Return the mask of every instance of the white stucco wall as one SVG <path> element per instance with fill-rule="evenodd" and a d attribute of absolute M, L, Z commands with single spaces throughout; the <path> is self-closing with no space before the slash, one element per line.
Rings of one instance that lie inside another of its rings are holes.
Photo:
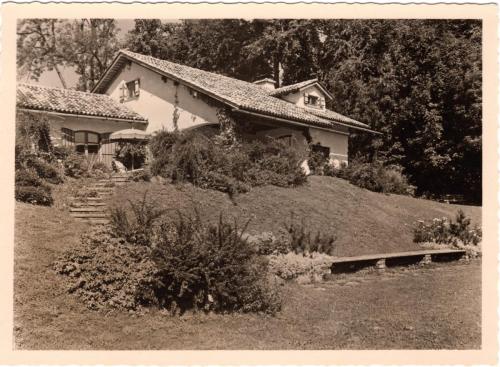
<path fill-rule="evenodd" d="M 268 130 L 260 131 L 256 134 L 258 138 L 263 138 L 267 137 L 278 138 L 289 135 L 293 136 L 292 137 L 292 146 L 299 150 L 303 150 L 307 149 L 308 145 L 307 140 L 303 133 L 299 130 L 283 127 L 277 128 Z"/>
<path fill-rule="evenodd" d="M 178 115 L 177 125 L 180 130 L 199 125 L 210 123 L 218 123 L 218 119 L 216 115 L 217 109 L 198 97 L 194 97 L 190 92 L 189 88 L 181 84 L 176 85 L 172 79 L 167 79 L 167 82 L 163 81 L 161 75 L 133 62 L 129 66 L 125 66 L 108 88 L 106 93 L 116 100 L 120 100 L 122 84 L 140 78 L 140 96 L 123 101 L 126 106 L 147 118 L 149 122 L 147 130 L 149 132 L 165 129 L 170 131 L 174 129 L 174 110 Z"/>
<path fill-rule="evenodd" d="M 125 129 L 133 128 L 141 130 L 145 130 L 146 124 L 142 123 L 130 123 L 126 121 L 108 120 L 104 119 L 80 117 L 81 116 L 68 116 L 48 115 L 49 123 L 51 132 L 51 136 L 53 139 L 54 144 L 59 144 L 61 137 L 61 129 L 66 128 L 75 131 L 88 131 L 95 132 L 100 134 L 105 133 L 110 133 Z"/>
<path fill-rule="evenodd" d="M 285 100 L 295 104 L 296 105 L 301 107 L 312 108 L 316 108 L 309 105 L 304 103 L 304 94 L 307 93 L 310 95 L 315 96 L 319 98 L 326 98 L 323 92 L 317 87 L 313 85 L 310 86 L 300 91 L 293 93 L 288 94 L 281 97 Z"/>
<path fill-rule="evenodd" d="M 313 128 L 309 128 L 309 132 L 311 137 L 311 144 L 319 144 L 326 147 L 330 148 L 330 157 L 332 164 L 339 165 L 342 163 L 348 163 L 348 143 L 349 137 L 348 132 L 348 128 L 338 126 L 338 133 L 327 131 L 320 129 Z"/>

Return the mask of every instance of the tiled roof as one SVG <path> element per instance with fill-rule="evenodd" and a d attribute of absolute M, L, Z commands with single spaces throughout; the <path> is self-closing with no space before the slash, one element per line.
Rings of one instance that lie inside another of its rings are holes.
<path fill-rule="evenodd" d="M 270 91 L 270 95 L 277 97 L 285 95 L 291 93 L 296 92 L 307 86 L 315 84 L 320 88 L 329 99 L 333 98 L 331 94 L 320 84 L 317 78 L 313 79 L 289 85 Z"/>
<path fill-rule="evenodd" d="M 237 110 L 257 113 L 271 117 L 275 117 L 320 127 L 335 128 L 335 122 L 345 124 L 351 127 L 369 130 L 369 126 L 360 122 L 352 123 L 352 120 L 336 114 L 336 119 L 321 117 L 311 113 L 305 108 L 300 107 L 276 97 L 270 96 L 268 91 L 258 85 L 218 74 L 178 64 L 125 50 L 120 50 L 114 62 L 96 86 L 93 92 L 104 93 L 108 84 L 112 82 L 114 75 L 121 67 L 127 59 L 154 70 L 175 80 L 181 81 L 185 84 L 229 105 Z"/>
<path fill-rule="evenodd" d="M 316 79 L 312 79 L 294 84 L 289 85 L 272 90 L 269 94 L 273 96 L 279 96 L 297 91 L 304 87 L 318 82 L 319 81 L 315 78 Z"/>
<path fill-rule="evenodd" d="M 308 109 L 309 113 L 310 113 L 322 118 L 325 118 L 330 120 L 342 122 L 347 124 L 351 124 L 354 126 L 358 126 L 361 128 L 366 128 L 369 126 L 365 124 L 353 119 L 328 109 L 323 110 L 319 109 L 310 108 Z"/>
<path fill-rule="evenodd" d="M 19 84 L 17 88 L 17 107 L 50 112 L 55 112 L 110 118 L 114 118 L 142 122 L 147 122 L 146 119 L 128 108 L 124 105 L 117 102 L 107 95 L 83 92 L 67 89 L 54 88 L 36 85 L 26 84 Z"/>

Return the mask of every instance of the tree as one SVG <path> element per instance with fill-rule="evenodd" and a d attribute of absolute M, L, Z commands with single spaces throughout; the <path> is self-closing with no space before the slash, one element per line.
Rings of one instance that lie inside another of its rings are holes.
<path fill-rule="evenodd" d="M 37 80 L 44 71 L 50 71 L 55 70 L 63 87 L 66 89 L 67 85 L 59 67 L 64 67 L 67 63 L 66 55 L 62 52 L 61 41 L 61 32 L 63 21 L 56 19 L 24 19 L 18 22 L 17 35 L 18 35 L 17 46 L 17 62 L 19 75 L 26 75 L 32 79 Z"/>
<path fill-rule="evenodd" d="M 63 87 L 67 88 L 67 84 L 63 77 L 60 68 L 69 67 L 74 67 L 76 72 L 80 77 L 76 88 L 85 91 L 91 90 L 109 65 L 119 47 L 116 35 L 118 30 L 116 26 L 116 21 L 112 19 L 81 19 L 75 20 L 37 19 L 27 19 L 20 22 L 18 29 L 18 67 L 23 75 L 28 74 L 31 79 L 37 80 L 44 71 L 56 70 Z"/>
<path fill-rule="evenodd" d="M 66 53 L 70 63 L 75 66 L 77 72 L 80 76 L 77 88 L 84 91 L 90 91 L 95 85 L 110 64 L 119 48 L 119 44 L 116 35 L 118 31 L 115 19 L 80 19 L 66 23 L 64 31 L 65 35 L 63 45 L 63 51 Z"/>

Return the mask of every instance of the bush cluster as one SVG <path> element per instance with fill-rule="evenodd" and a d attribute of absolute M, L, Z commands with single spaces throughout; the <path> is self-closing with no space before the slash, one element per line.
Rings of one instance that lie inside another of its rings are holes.
<path fill-rule="evenodd" d="M 174 313 L 182 313 L 189 309 L 222 312 L 238 311 L 275 313 L 280 309 L 281 301 L 276 290 L 268 280 L 267 261 L 243 236 L 245 226 L 241 228 L 233 221 L 227 220 L 221 215 L 217 223 L 205 223 L 197 213 L 181 214 L 167 219 L 145 196 L 140 202 L 131 202 L 129 210 L 118 208 L 114 210 L 110 228 L 103 227 L 84 237 L 82 251 L 67 254 L 54 265 L 57 272 L 68 276 L 71 290 L 79 294 L 90 308 L 100 308 L 108 305 L 118 308 L 135 310 L 145 305 L 157 305 Z"/>
<path fill-rule="evenodd" d="M 284 224 L 285 229 L 289 237 L 289 247 L 295 254 L 309 254 L 314 252 L 332 255 L 334 251 L 337 238 L 336 234 L 331 231 L 327 232 L 327 233 L 319 231 L 310 231 L 310 227 L 305 219 L 298 220 L 292 213 L 290 221 Z"/>
<path fill-rule="evenodd" d="M 331 273 L 331 267 L 334 259 L 331 255 L 316 253 L 312 253 L 308 256 L 305 256 L 291 252 L 291 253 L 269 255 L 269 272 L 285 280 L 290 280 L 295 279 L 302 283 L 318 282 L 322 281 L 325 274 Z"/>
<path fill-rule="evenodd" d="M 456 247 L 472 245 L 476 246 L 481 242 L 482 236 L 482 230 L 477 226 L 471 226 L 471 219 L 467 217 L 462 210 L 459 210 L 454 221 L 446 217 L 440 218 L 434 218 L 429 224 L 424 221 L 418 221 L 414 229 L 414 243 L 435 243 L 439 244 L 452 245 Z"/>
<path fill-rule="evenodd" d="M 137 167 L 141 167 L 144 165 L 146 158 L 146 145 L 138 142 L 124 142 L 122 143 L 118 143 L 118 149 L 116 155 L 118 161 L 119 161 L 129 170 Z"/>
<path fill-rule="evenodd" d="M 94 226 L 91 231 L 83 236 L 80 247 L 67 252 L 55 262 L 54 267 L 56 272 L 63 275 L 69 291 L 79 296 L 89 309 L 102 310 L 112 308 L 128 310 L 136 310 L 144 306 L 149 306 L 157 304 L 155 290 L 158 286 L 156 268 L 149 255 L 151 251 L 149 247 L 133 245 L 120 238 L 116 237 L 111 228 L 104 226 Z"/>
<path fill-rule="evenodd" d="M 49 206 L 53 204 L 53 200 L 50 187 L 44 186 L 15 186 L 15 198 L 17 201 L 26 202 L 31 204 Z"/>
<path fill-rule="evenodd" d="M 58 184 L 63 182 L 63 176 L 60 168 L 53 158 L 53 148 L 50 137 L 50 131 L 47 118 L 44 115 L 20 112 L 16 115 L 15 167 L 15 200 L 40 205 L 44 205 L 48 206 L 53 204 L 53 199 L 51 193 L 51 187 L 46 183 Z"/>
<path fill-rule="evenodd" d="M 147 199 L 147 192 L 145 192 L 141 201 L 128 201 L 129 206 L 129 210 L 122 206 L 117 206 L 111 209 L 111 220 L 113 224 L 113 229 L 116 236 L 126 239 L 128 242 L 145 246 L 152 246 L 153 229 L 156 222 L 166 211 L 162 209 L 158 209 L 155 203 Z"/>
<path fill-rule="evenodd" d="M 143 181 L 147 182 L 151 181 L 151 175 L 148 168 L 144 168 L 146 169 L 137 170 L 133 171 L 129 177 L 131 181 L 138 182 Z"/>
<path fill-rule="evenodd" d="M 331 230 L 327 232 L 309 230 L 310 226 L 304 218 L 300 220 L 292 213 L 289 221 L 284 223 L 277 233 L 265 232 L 258 234 L 250 234 L 245 237 L 247 241 L 257 248 L 258 253 L 262 255 L 282 255 L 290 253 L 301 254 L 299 255 L 307 256 L 313 253 L 332 255 L 335 249 L 335 243 L 337 239 L 336 234 Z"/>
<path fill-rule="evenodd" d="M 347 166 L 336 168 L 329 164 L 323 165 L 321 170 L 316 169 L 314 172 L 319 172 L 327 176 L 332 176 L 342 178 L 347 180 L 352 184 L 365 189 L 376 192 L 397 194 L 413 196 L 415 191 L 415 187 L 409 184 L 407 177 L 402 172 L 402 167 L 395 165 L 384 165 L 381 161 L 367 162 L 362 162 L 354 160 Z"/>
<path fill-rule="evenodd" d="M 164 132 L 159 133 L 151 139 L 150 146 L 152 157 L 151 171 L 153 175 L 159 175 L 177 181 L 188 181 L 199 187 L 214 189 L 232 194 L 249 191 L 253 186 L 272 185 L 284 187 L 301 185 L 306 181 L 306 177 L 300 165 L 302 159 L 300 153 L 281 141 L 270 139 L 266 141 L 238 142 L 233 145 L 227 145 L 225 141 L 217 136 L 211 139 L 201 134 L 194 133 Z"/>
<path fill-rule="evenodd" d="M 159 271 L 160 281 L 164 286 L 158 295 L 161 304 L 172 310 L 184 310 L 190 308 L 212 310 L 220 312 L 231 311 L 276 313 L 280 308 L 281 303 L 276 291 L 270 287 L 267 277 L 267 261 L 241 236 L 244 228 L 239 228 L 236 223 L 227 220 L 221 215 L 218 222 L 214 224 L 203 222 L 198 214 L 188 216 L 179 213 L 177 220 L 164 222 L 158 227 L 156 245 L 153 249 L 153 259 Z"/>
<path fill-rule="evenodd" d="M 63 175 L 60 168 L 54 162 L 50 162 L 42 158 L 35 156 L 30 156 L 25 160 L 26 167 L 33 170 L 37 173 L 38 177 L 50 183 L 55 184 L 59 184 L 63 182 Z"/>
<path fill-rule="evenodd" d="M 75 178 L 103 177 L 105 177 L 110 171 L 109 167 L 106 166 L 106 164 L 93 158 L 86 157 L 71 150 L 62 160 L 64 168 L 65 175 Z"/>

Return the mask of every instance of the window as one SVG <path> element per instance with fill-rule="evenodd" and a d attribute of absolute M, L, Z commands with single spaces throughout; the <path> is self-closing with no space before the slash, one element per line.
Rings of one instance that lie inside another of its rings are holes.
<path fill-rule="evenodd" d="M 122 87 L 122 94 L 120 100 L 121 102 L 138 97 L 140 94 L 140 79 L 136 79 L 125 83 Z"/>
<path fill-rule="evenodd" d="M 308 103 L 306 104 L 314 105 L 318 105 L 319 103 L 319 97 L 310 95 L 308 97 Z"/>
<path fill-rule="evenodd" d="M 100 145 L 100 138 L 98 133 L 87 131 L 75 131 L 74 134 L 74 143 L 76 146 L 76 150 L 78 153 L 87 155 L 90 154 L 98 154 Z"/>
<path fill-rule="evenodd" d="M 70 146 L 74 144 L 75 136 L 74 138 L 74 133 L 72 130 L 65 128 L 61 128 L 61 133 L 62 145 L 65 146 Z"/>
<path fill-rule="evenodd" d="M 317 144 L 313 144 L 311 148 L 312 148 L 312 151 L 316 153 L 320 153 L 323 157 L 328 158 L 329 158 L 330 152 L 330 148 L 322 146 L 323 145 Z"/>
<path fill-rule="evenodd" d="M 319 108 L 323 109 L 325 106 L 325 102 L 324 98 L 306 93 L 304 95 L 304 104 L 312 107 Z"/>

